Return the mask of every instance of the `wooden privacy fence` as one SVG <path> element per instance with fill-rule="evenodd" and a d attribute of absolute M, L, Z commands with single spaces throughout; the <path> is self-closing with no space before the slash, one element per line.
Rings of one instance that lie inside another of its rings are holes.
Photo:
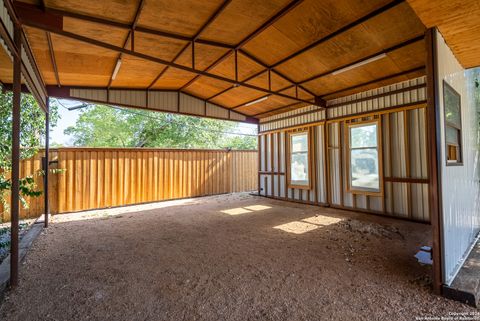
<path fill-rule="evenodd" d="M 79 148 L 51 149 L 50 159 L 57 162 L 49 168 L 65 169 L 60 173 L 50 175 L 50 206 L 52 214 L 63 213 L 173 199 L 211 195 L 234 192 L 257 190 L 258 158 L 257 151 L 195 150 L 159 149 Z M 43 196 L 29 199 L 29 209 L 21 209 L 21 218 L 36 217 L 43 213 Z M 42 151 L 34 157 L 21 162 L 21 177 L 37 172 L 41 167 Z M 39 176 L 35 178 L 39 188 L 43 190 L 43 178 Z M 2 209 L 2 221 L 9 221 L 9 214 Z"/>

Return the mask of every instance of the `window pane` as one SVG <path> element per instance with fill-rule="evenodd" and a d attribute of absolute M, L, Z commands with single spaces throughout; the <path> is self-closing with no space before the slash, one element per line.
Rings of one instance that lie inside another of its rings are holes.
<path fill-rule="evenodd" d="M 299 152 L 304 152 L 308 150 L 308 137 L 306 133 L 304 134 L 296 135 L 292 135 L 291 138 L 291 151 L 292 153 Z"/>
<path fill-rule="evenodd" d="M 359 127 L 350 127 L 350 144 L 351 148 L 372 147 L 377 147 L 377 125 L 375 124 L 368 125 Z"/>
<path fill-rule="evenodd" d="M 445 85 L 444 88 L 444 99 L 445 113 L 446 121 L 451 123 L 459 127 L 461 123 L 460 108 L 460 97 L 458 93 L 454 89 L 449 86 Z"/>
<path fill-rule="evenodd" d="M 354 190 L 356 188 L 374 190 L 378 191 L 380 187 L 379 180 L 378 157 L 378 153 L 376 149 L 362 149 L 360 150 L 351 150 L 351 162 L 350 166 L 351 174 L 351 186 Z"/>
<path fill-rule="evenodd" d="M 308 153 L 302 153 L 292 154 L 291 159 L 291 183 L 295 185 L 308 185 Z"/>
<path fill-rule="evenodd" d="M 446 126 L 446 137 L 447 143 L 451 143 L 457 145 L 459 145 L 458 138 L 458 129 L 455 128 L 450 126 Z"/>

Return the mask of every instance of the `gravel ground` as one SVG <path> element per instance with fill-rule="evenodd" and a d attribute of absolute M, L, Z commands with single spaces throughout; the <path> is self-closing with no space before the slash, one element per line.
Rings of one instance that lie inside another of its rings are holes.
<path fill-rule="evenodd" d="M 35 242 L 21 269 L 20 288 L 8 294 L 0 309 L 0 320 L 321 320 L 414 320 L 418 317 L 433 316 L 439 317 L 461 312 L 470 313 L 476 311 L 468 306 L 433 295 L 430 286 L 430 267 L 419 265 L 413 257 L 419 246 L 429 244 L 430 226 L 368 215 L 266 199 L 242 193 L 189 200 L 168 202 L 108 210 L 55 216 L 51 226 Z"/>

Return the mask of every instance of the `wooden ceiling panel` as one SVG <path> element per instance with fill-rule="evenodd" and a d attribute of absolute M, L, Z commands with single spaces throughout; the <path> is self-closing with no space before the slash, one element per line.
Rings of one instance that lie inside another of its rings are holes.
<path fill-rule="evenodd" d="M 235 78 L 235 59 L 234 55 L 230 55 L 225 59 L 217 65 L 210 70 L 208 71 L 211 73 L 220 76 L 232 79 L 233 81 Z"/>
<path fill-rule="evenodd" d="M 377 43 L 386 48 L 416 37 L 425 33 L 425 26 L 416 15 L 407 3 L 402 3 L 389 10 L 383 14 L 374 17 L 363 24 L 369 34 L 374 35 Z"/>
<path fill-rule="evenodd" d="M 135 51 L 155 57 L 166 60 L 171 61 L 181 49 L 185 46 L 187 42 L 182 40 L 173 39 L 145 33 L 139 32 L 135 32 L 134 39 L 134 47 Z M 130 43 L 128 43 L 126 48 L 130 49 Z"/>
<path fill-rule="evenodd" d="M 296 101 L 290 99 L 272 95 L 265 100 L 254 104 L 249 106 L 242 106 L 234 110 L 248 115 L 254 115 L 254 114 L 266 112 L 273 109 L 292 104 Z"/>
<path fill-rule="evenodd" d="M 116 63 L 118 54 L 112 51 L 101 48 L 54 34 L 51 34 L 52 38 L 60 81 L 62 85 L 90 86 L 107 86 L 113 69 Z"/>
<path fill-rule="evenodd" d="M 300 81 L 342 66 L 354 61 L 356 61 L 423 34 L 425 30 L 423 25 L 408 6 L 407 4 L 401 4 L 385 12 L 350 30 L 335 37 L 321 45 L 314 48 L 277 67 L 277 69 L 290 76 L 296 81 Z"/>
<path fill-rule="evenodd" d="M 225 48 L 213 47 L 213 46 L 196 43 L 194 48 L 195 52 L 195 68 L 199 70 L 205 70 L 211 65 L 229 50 Z M 185 66 L 192 67 L 192 49 L 190 44 L 187 49 L 180 55 L 176 61 L 179 64 Z"/>
<path fill-rule="evenodd" d="M 164 66 L 157 63 L 152 62 L 148 61 L 135 57 L 124 55 L 122 58 L 122 62 L 119 70 L 116 77 L 112 82 L 111 87 L 133 88 L 146 88 L 151 83 L 164 67 Z"/>
<path fill-rule="evenodd" d="M 292 85 L 292 83 L 280 76 L 276 73 L 271 71 L 270 75 L 271 79 L 271 90 L 274 91 L 278 91 Z M 246 82 L 249 84 L 257 86 L 265 89 L 269 89 L 268 76 L 268 72 L 266 71 L 254 78 Z"/>
<path fill-rule="evenodd" d="M 238 87 L 232 89 L 227 92 L 212 99 L 212 103 L 215 103 L 220 105 L 229 107 L 233 107 L 261 97 L 265 95 L 265 93 L 260 91 L 244 87 Z"/>
<path fill-rule="evenodd" d="M 128 30 L 107 26 L 97 23 L 85 21 L 68 17 L 63 18 L 63 26 L 65 31 L 80 35 L 89 38 L 93 39 L 107 43 L 120 47 L 122 47 L 126 38 L 128 35 Z"/>
<path fill-rule="evenodd" d="M 279 11 L 289 3 L 289 0 L 233 0 L 222 13 L 202 34 L 201 38 L 211 40 L 227 43 L 233 45 L 237 44 L 250 34 L 252 33 L 271 17 L 275 15 Z"/>
<path fill-rule="evenodd" d="M 479 16 L 480 18 L 480 2 L 477 0 L 437 0 L 433 2 L 429 0 L 407 0 L 409 4 L 427 27 L 432 27 L 437 26 L 446 42 L 464 68 L 470 68 L 480 66 L 480 29 Z"/>
<path fill-rule="evenodd" d="M 202 26 L 222 3 L 222 0 L 201 0 L 203 1 L 191 0 L 174 1 L 170 0 L 159 0 L 155 1 L 146 1 L 137 25 L 159 30 L 161 30 L 188 36 L 193 36 Z"/>
<path fill-rule="evenodd" d="M 13 64 L 10 58 L 7 54 L 2 46 L 1 48 L 0 46 L 0 82 L 4 83 L 9 84 L 13 83 Z"/>
<path fill-rule="evenodd" d="M 247 78 L 255 74 L 256 74 L 265 69 L 265 68 L 251 59 L 249 58 L 245 55 L 241 53 L 238 53 L 237 57 L 238 63 L 238 77 L 240 81 L 242 81 Z"/>
<path fill-rule="evenodd" d="M 223 81 L 218 80 L 204 77 L 201 77 L 185 89 L 185 91 L 199 97 L 204 98 L 208 98 L 226 89 L 231 87 L 232 85 Z"/>
<path fill-rule="evenodd" d="M 195 76 L 193 73 L 182 70 L 170 68 L 153 84 L 152 89 L 168 89 L 168 90 L 172 89 L 177 90 L 183 86 Z"/>
<path fill-rule="evenodd" d="M 298 94 L 298 98 L 306 100 L 310 100 L 315 98 L 311 95 L 301 88 L 297 88 L 297 89 L 293 86 L 281 91 L 280 92 L 280 93 L 288 95 L 294 97 Z"/>
<path fill-rule="evenodd" d="M 126 1 L 110 0 L 83 0 L 79 2 L 78 0 L 44 0 L 46 7 L 79 13 L 101 18 L 105 18 L 116 21 L 129 23 L 133 21 L 138 5 L 140 0 L 130 0 Z"/>
<path fill-rule="evenodd" d="M 322 45 L 314 48 L 284 63 L 276 68 L 283 73 L 291 76 L 294 81 L 300 81 L 333 69 L 336 67 L 344 65 L 378 51 L 381 49 L 375 42 L 375 37 L 365 32 L 366 31 L 361 24 L 353 29 L 348 33 L 341 34 Z"/>
<path fill-rule="evenodd" d="M 277 108 L 273 108 L 266 112 L 254 114 L 252 115 L 258 115 L 254 117 L 263 118 L 268 117 L 279 113 L 283 113 L 300 108 L 304 107 L 309 106 L 309 104 L 303 103 L 295 103 L 291 105 L 282 106 Z"/>
<path fill-rule="evenodd" d="M 52 65 L 51 59 L 46 32 L 37 29 L 26 27 L 25 32 L 28 38 L 30 46 L 35 58 L 36 62 L 39 67 L 41 75 L 44 81 L 48 85 L 57 85 L 53 66 Z M 54 41 L 52 36 L 52 43 L 54 48 L 56 47 L 56 43 Z"/>
<path fill-rule="evenodd" d="M 246 45 L 245 49 L 254 55 L 260 57 L 268 64 L 272 64 L 312 43 L 317 40 L 375 10 L 388 2 L 387 0 L 363 0 L 359 1 L 343 0 L 307 0 L 300 5 Z"/>
<path fill-rule="evenodd" d="M 421 46 L 422 42 L 418 42 L 421 44 L 414 44 L 397 50 L 389 54 L 384 58 L 350 70 L 341 73 L 336 75 L 330 74 L 323 77 L 311 81 L 304 84 L 306 88 L 316 93 L 320 96 L 364 83 L 391 75 L 400 73 L 404 71 L 423 66 L 425 62 L 424 52 Z M 409 59 L 404 58 L 408 55 L 412 55 Z"/>
<path fill-rule="evenodd" d="M 329 100 L 354 94 L 360 92 L 369 90 L 377 88 L 394 84 L 400 82 L 420 77 L 425 75 L 425 70 L 421 71 L 416 71 L 395 77 L 378 81 L 362 86 L 352 89 L 346 90 L 342 92 L 337 93 L 323 97 L 324 99 Z"/>

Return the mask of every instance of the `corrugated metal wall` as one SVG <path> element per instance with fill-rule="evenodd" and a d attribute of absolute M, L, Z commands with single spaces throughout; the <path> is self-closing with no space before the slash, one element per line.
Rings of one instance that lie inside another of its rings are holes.
<path fill-rule="evenodd" d="M 260 156 L 259 183 L 260 195 L 321 205 L 326 203 L 331 206 L 399 217 L 419 221 L 429 222 L 428 201 L 428 182 L 426 145 L 425 78 L 421 77 L 416 79 L 327 102 L 327 112 L 315 106 L 309 106 L 285 113 L 261 119 L 259 144 Z M 384 193 L 383 197 L 347 193 L 346 150 L 344 141 L 345 121 L 355 119 L 368 120 L 374 117 L 381 121 L 384 180 Z M 309 190 L 287 188 L 286 167 L 286 133 L 297 128 L 307 127 L 313 140 L 313 165 L 312 172 L 313 188 Z"/>
<path fill-rule="evenodd" d="M 472 95 L 469 95 L 469 89 L 473 89 L 474 82 L 464 70 L 444 41 L 441 34 L 437 32 L 438 87 L 436 89 L 438 93 L 440 107 L 439 112 L 440 116 L 441 142 L 440 148 L 441 154 L 440 165 L 442 174 L 441 178 L 443 210 L 443 242 L 442 246 L 443 252 L 443 282 L 448 285 L 452 282 L 458 270 L 461 266 L 480 230 L 480 194 L 478 166 L 478 127 L 477 112 Z M 446 166 L 445 147 L 443 92 L 443 84 L 444 80 L 461 95 L 461 107 L 463 166 Z"/>
<path fill-rule="evenodd" d="M 70 97 L 82 100 L 138 108 L 144 108 L 159 111 L 178 113 L 196 116 L 203 116 L 221 119 L 239 121 L 245 121 L 247 116 L 207 102 L 187 94 L 169 91 L 154 91 L 123 89 L 112 89 L 108 90 L 104 89 L 78 88 L 70 88 Z"/>

